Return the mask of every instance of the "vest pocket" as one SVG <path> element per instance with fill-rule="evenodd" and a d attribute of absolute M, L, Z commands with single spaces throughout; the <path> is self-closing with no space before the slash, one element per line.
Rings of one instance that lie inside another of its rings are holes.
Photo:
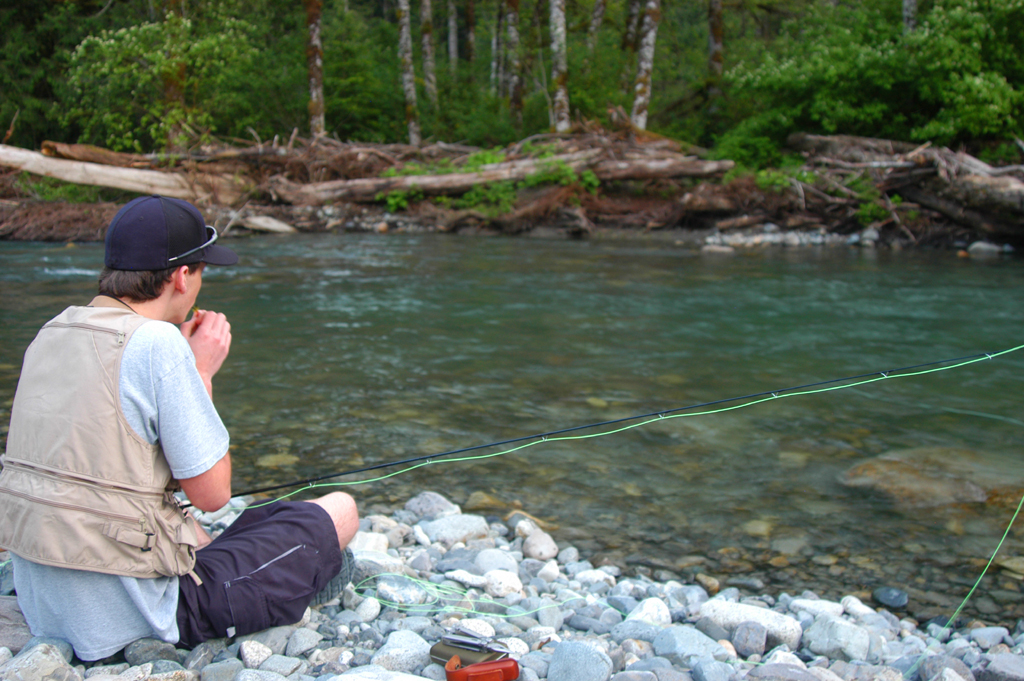
<path fill-rule="evenodd" d="M 106 523 L 101 530 L 104 535 L 121 543 L 136 547 L 143 551 L 151 551 L 156 540 L 154 533 L 146 533 L 141 531 L 136 527 L 128 527 L 111 523 Z"/>

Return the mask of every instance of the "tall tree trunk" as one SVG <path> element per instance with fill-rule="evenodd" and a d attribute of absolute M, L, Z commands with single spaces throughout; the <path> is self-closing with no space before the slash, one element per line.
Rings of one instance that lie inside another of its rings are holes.
<path fill-rule="evenodd" d="M 447 0 L 448 28 L 448 51 L 449 67 L 451 75 L 453 81 L 455 81 L 457 73 L 458 53 L 458 19 L 455 0 Z"/>
<path fill-rule="evenodd" d="M 570 127 L 570 110 L 567 86 L 567 61 L 565 11 L 565 0 L 550 0 L 550 25 L 552 60 L 552 82 L 555 89 L 554 93 L 553 112 L 555 131 L 560 132 L 567 132 Z"/>
<path fill-rule="evenodd" d="M 504 96 L 504 41 L 503 37 L 504 1 L 499 0 L 495 15 L 494 28 L 491 38 L 492 59 L 491 64 L 491 94 L 497 96 Z"/>
<path fill-rule="evenodd" d="M 653 64 L 657 31 L 660 20 L 660 0 L 647 0 L 641 25 L 637 72 L 634 89 L 634 102 L 631 114 L 632 123 L 637 128 L 643 130 L 646 126 L 651 95 Z"/>
<path fill-rule="evenodd" d="M 397 17 L 400 29 L 399 56 L 402 72 L 402 81 L 406 104 L 406 117 L 410 144 L 416 146 L 420 145 L 421 139 L 419 123 L 412 46 L 411 25 L 409 0 L 398 0 L 397 7 Z"/>
<path fill-rule="evenodd" d="M 507 89 L 510 99 L 510 108 L 514 121 L 517 126 L 521 125 L 522 119 L 522 85 L 521 62 L 519 51 L 520 38 L 519 33 L 519 0 L 507 0 L 506 24 L 507 36 L 506 52 L 508 56 L 507 77 Z"/>
<path fill-rule="evenodd" d="M 606 6 L 606 0 L 595 0 L 588 32 L 588 48 L 591 53 L 595 52 L 598 33 L 603 22 Z"/>
<path fill-rule="evenodd" d="M 724 28 L 722 0 L 708 0 L 709 47 L 708 68 L 711 81 L 716 83 L 722 77 L 724 66 L 723 48 L 724 34 Z"/>
<path fill-rule="evenodd" d="M 903 26 L 905 34 L 912 32 L 916 27 L 917 4 L 917 0 L 903 0 L 902 5 Z"/>
<path fill-rule="evenodd" d="M 186 68 L 186 63 L 183 51 L 183 45 L 175 45 L 166 54 L 167 66 L 163 73 L 163 89 L 165 108 L 167 112 L 175 112 L 172 124 L 168 127 L 166 143 L 168 151 L 183 151 L 185 137 L 182 122 L 178 116 L 184 116 L 186 108 L 185 96 Z M 184 0 L 166 0 L 166 13 L 179 19 L 184 19 Z"/>
<path fill-rule="evenodd" d="M 466 0 L 466 60 L 472 64 L 475 60 L 475 55 L 476 51 L 475 44 L 475 29 L 476 25 L 475 6 L 475 0 Z"/>
<path fill-rule="evenodd" d="M 629 0 L 626 20 L 621 45 L 622 50 L 636 52 L 637 48 L 637 36 L 640 24 L 641 14 L 641 10 L 645 0 Z"/>
<path fill-rule="evenodd" d="M 425 90 L 432 105 L 437 106 L 438 99 L 433 38 L 433 16 L 431 0 L 421 0 L 421 35 Z"/>
<path fill-rule="evenodd" d="M 322 0 L 304 0 L 308 28 L 307 59 L 310 95 L 309 105 L 310 123 L 310 132 L 313 137 L 322 136 L 325 132 L 325 108 L 323 82 L 323 49 L 321 35 Z"/>

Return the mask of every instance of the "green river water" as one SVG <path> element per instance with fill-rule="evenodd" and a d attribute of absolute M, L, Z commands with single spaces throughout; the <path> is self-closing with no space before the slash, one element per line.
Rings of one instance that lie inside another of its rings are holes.
<path fill-rule="evenodd" d="M 231 433 L 236 491 L 569 427 L 1012 347 L 1024 343 L 1024 269 L 1016 259 L 960 260 L 951 253 L 898 253 L 845 250 L 765 250 L 713 258 L 667 243 L 633 240 L 577 242 L 444 236 L 328 234 L 230 240 L 242 261 L 236 268 L 207 269 L 199 305 L 228 314 L 234 338 L 230 357 L 215 381 L 215 401 Z M 980 572 L 1013 514 L 1019 496 L 1004 502 L 906 510 L 878 491 L 843 487 L 837 478 L 850 467 L 890 451 L 916 447 L 967 448 L 1006 474 L 1006 487 L 1023 491 L 1021 397 L 1024 351 L 952 370 L 814 395 L 781 399 L 713 415 L 668 419 L 618 434 L 567 442 L 547 442 L 499 457 L 470 462 L 436 463 L 383 480 L 348 487 L 365 514 L 401 503 L 418 491 L 431 488 L 464 505 L 475 490 L 494 496 L 504 508 L 479 511 L 500 516 L 515 506 L 558 526 L 556 540 L 578 546 L 585 557 L 728 579 L 760 579 L 765 593 L 811 589 L 830 598 L 883 585 L 912 589 L 919 617 L 952 609 Z M 6 427 L 22 354 L 39 326 L 67 304 L 88 301 L 102 260 L 102 246 L 0 242 L 0 419 Z M 995 570 L 968 610 L 998 620 L 1024 615 L 1017 579 Z M 1024 555 L 1023 535 L 1014 529 L 1000 555 Z"/>

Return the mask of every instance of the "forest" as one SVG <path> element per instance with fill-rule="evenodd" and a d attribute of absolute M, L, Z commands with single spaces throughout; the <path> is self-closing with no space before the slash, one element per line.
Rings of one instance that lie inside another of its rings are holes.
<path fill-rule="evenodd" d="M 1022 164 L 1024 148 L 1024 0 L 417 0 L 49 0 L 0 8 L 0 131 L 5 145 L 38 151 L 45 142 L 95 145 L 112 151 L 180 158 L 219 146 L 286 145 L 316 141 L 462 149 L 471 163 L 511 161 L 510 144 L 565 135 L 621 135 L 671 146 L 682 155 L 733 162 L 724 182 L 746 178 L 762 191 L 808 183 L 808 153 L 793 146 L 794 136 L 855 136 L 891 140 L 914 149 L 941 148 L 968 155 L 990 170 Z M 892 206 L 906 200 L 871 177 L 876 188 L 823 189 L 834 197 L 856 198 L 843 218 L 863 226 L 897 217 Z M 597 180 L 576 171 L 569 179 L 584 189 L 595 189 Z M 411 159 L 424 167 L 424 159 L 406 156 L 388 172 L 404 174 Z M 674 189 L 649 177 L 648 193 Z M 943 211 L 925 201 L 923 210 Z"/>

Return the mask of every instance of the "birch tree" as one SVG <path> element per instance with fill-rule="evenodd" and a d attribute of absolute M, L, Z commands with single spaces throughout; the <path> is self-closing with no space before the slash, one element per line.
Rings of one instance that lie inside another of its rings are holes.
<path fill-rule="evenodd" d="M 598 32 L 603 22 L 606 6 L 606 0 L 595 0 L 588 31 L 588 48 L 591 53 L 595 52 Z"/>
<path fill-rule="evenodd" d="M 457 73 L 458 51 L 458 20 L 455 0 L 447 0 L 448 38 L 448 51 L 449 69 L 454 82 Z"/>
<path fill-rule="evenodd" d="M 639 43 L 637 73 L 634 88 L 634 100 L 631 116 L 632 123 L 637 129 L 645 130 L 646 126 L 651 95 L 653 64 L 657 31 L 660 20 L 660 0 L 646 0 L 640 32 Z"/>
<path fill-rule="evenodd" d="M 470 63 L 475 62 L 475 29 L 476 25 L 475 0 L 466 0 L 466 14 L 465 18 L 466 28 L 466 60 Z"/>
<path fill-rule="evenodd" d="M 424 75 L 424 84 L 427 95 L 432 105 L 437 106 L 438 98 L 437 90 L 435 60 L 433 38 L 433 13 L 431 0 L 421 0 L 421 11 L 420 15 L 421 25 L 422 54 Z"/>
<path fill-rule="evenodd" d="M 568 131 L 570 127 L 570 111 L 567 87 L 567 61 L 565 11 L 565 0 L 550 0 L 550 25 L 552 60 L 552 82 L 555 89 L 553 107 L 553 113 L 555 130 L 560 133 Z"/>
<path fill-rule="evenodd" d="M 637 49 L 637 34 L 639 29 L 643 0 L 629 0 L 628 5 L 626 18 L 621 45 L 622 50 L 635 52 Z"/>
<path fill-rule="evenodd" d="M 310 116 L 310 132 L 313 137 L 322 136 L 325 132 L 325 110 L 323 80 L 323 49 L 321 35 L 322 0 L 304 0 L 308 29 L 307 58 L 310 98 L 308 107 Z"/>
<path fill-rule="evenodd" d="M 903 28 L 905 34 L 912 32 L 916 27 L 917 4 L 917 0 L 903 0 L 902 5 Z"/>
<path fill-rule="evenodd" d="M 503 30 L 504 24 L 504 0 L 499 0 L 494 21 L 494 29 L 491 36 L 491 93 L 495 96 L 505 96 L 504 62 L 504 34 Z"/>
<path fill-rule="evenodd" d="M 400 30 L 399 49 L 399 59 L 401 64 L 403 89 L 406 102 L 406 118 L 410 145 L 419 146 L 421 138 L 418 116 L 418 111 L 412 48 L 411 24 L 409 0 L 398 0 L 397 15 Z"/>
<path fill-rule="evenodd" d="M 507 89 L 510 99 L 510 106 L 516 125 L 521 124 L 522 116 L 522 93 L 521 62 L 519 54 L 519 0 L 506 0 L 507 11 L 505 17 L 507 36 L 506 51 L 508 56 L 507 73 Z"/>
<path fill-rule="evenodd" d="M 709 0 L 708 7 L 709 42 L 708 63 L 709 75 L 712 81 L 717 82 L 723 74 L 724 62 L 723 52 L 724 28 L 722 0 Z"/>

